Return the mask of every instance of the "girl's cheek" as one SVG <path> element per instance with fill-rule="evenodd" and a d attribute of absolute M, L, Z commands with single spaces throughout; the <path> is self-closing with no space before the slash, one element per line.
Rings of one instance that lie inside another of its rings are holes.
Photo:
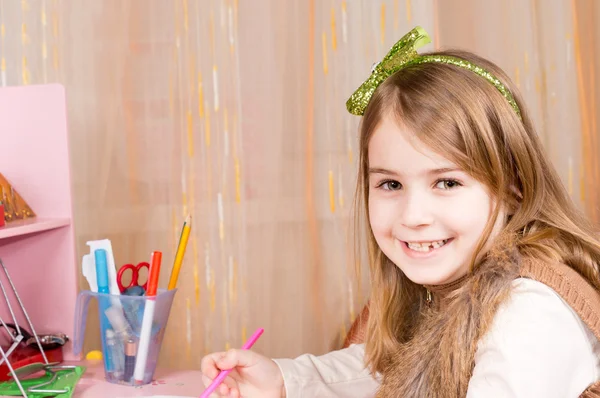
<path fill-rule="evenodd" d="M 379 200 L 372 200 L 369 204 L 369 215 L 371 226 L 373 230 L 380 230 L 384 229 L 393 223 L 394 215 L 394 207 L 392 204 Z"/>

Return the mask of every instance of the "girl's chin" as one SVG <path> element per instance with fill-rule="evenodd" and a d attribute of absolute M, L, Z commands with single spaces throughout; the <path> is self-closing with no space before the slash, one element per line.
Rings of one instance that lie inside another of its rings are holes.
<path fill-rule="evenodd" d="M 413 266 L 407 265 L 400 268 L 406 277 L 414 283 L 420 285 L 429 285 L 433 286 L 438 285 L 444 285 L 456 281 L 466 274 L 466 270 L 463 272 L 458 270 L 455 272 L 450 273 L 444 270 L 438 270 L 441 272 L 436 272 L 437 270 L 426 267 L 430 269 L 423 269 L 424 267 Z"/>

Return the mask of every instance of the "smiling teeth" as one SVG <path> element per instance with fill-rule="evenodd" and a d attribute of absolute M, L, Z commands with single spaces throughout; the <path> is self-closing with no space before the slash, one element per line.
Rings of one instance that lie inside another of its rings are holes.
<path fill-rule="evenodd" d="M 448 239 L 444 240 L 436 241 L 431 242 L 415 243 L 413 243 L 407 242 L 408 247 L 412 250 L 423 252 L 428 252 L 432 250 L 432 249 L 436 249 L 441 247 L 445 245 L 448 241 Z"/>

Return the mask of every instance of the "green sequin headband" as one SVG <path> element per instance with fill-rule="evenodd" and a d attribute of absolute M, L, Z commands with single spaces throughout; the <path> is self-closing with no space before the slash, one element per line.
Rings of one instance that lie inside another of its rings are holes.
<path fill-rule="evenodd" d="M 375 65 L 369 78 L 351 95 L 346 104 L 348 110 L 351 114 L 362 116 L 374 92 L 382 82 L 394 73 L 410 65 L 429 63 L 444 63 L 467 69 L 484 78 L 497 88 L 499 92 L 503 95 L 521 119 L 521 112 L 509 89 L 497 78 L 486 70 L 466 60 L 452 56 L 440 55 L 419 55 L 416 50 L 432 41 L 426 31 L 420 27 L 415 27 L 395 44 L 381 62 Z"/>

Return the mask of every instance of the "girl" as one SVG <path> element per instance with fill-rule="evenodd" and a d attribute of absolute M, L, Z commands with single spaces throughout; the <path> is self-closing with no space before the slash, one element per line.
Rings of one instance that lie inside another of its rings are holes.
<path fill-rule="evenodd" d="M 203 382 L 208 385 L 221 369 L 234 369 L 217 391 L 221 396 L 242 397 L 508 397 L 600 397 L 600 275 L 600 244 L 592 227 L 576 209 L 545 154 L 516 88 L 496 65 L 470 53 L 453 51 L 418 55 L 415 49 L 429 41 L 425 32 L 417 27 L 398 42 L 347 103 L 350 113 L 363 115 L 360 139 L 359 193 L 367 220 L 372 287 L 364 342 L 318 357 L 307 355 L 294 359 L 271 360 L 251 351 L 234 350 L 211 354 L 202 359 Z"/>

